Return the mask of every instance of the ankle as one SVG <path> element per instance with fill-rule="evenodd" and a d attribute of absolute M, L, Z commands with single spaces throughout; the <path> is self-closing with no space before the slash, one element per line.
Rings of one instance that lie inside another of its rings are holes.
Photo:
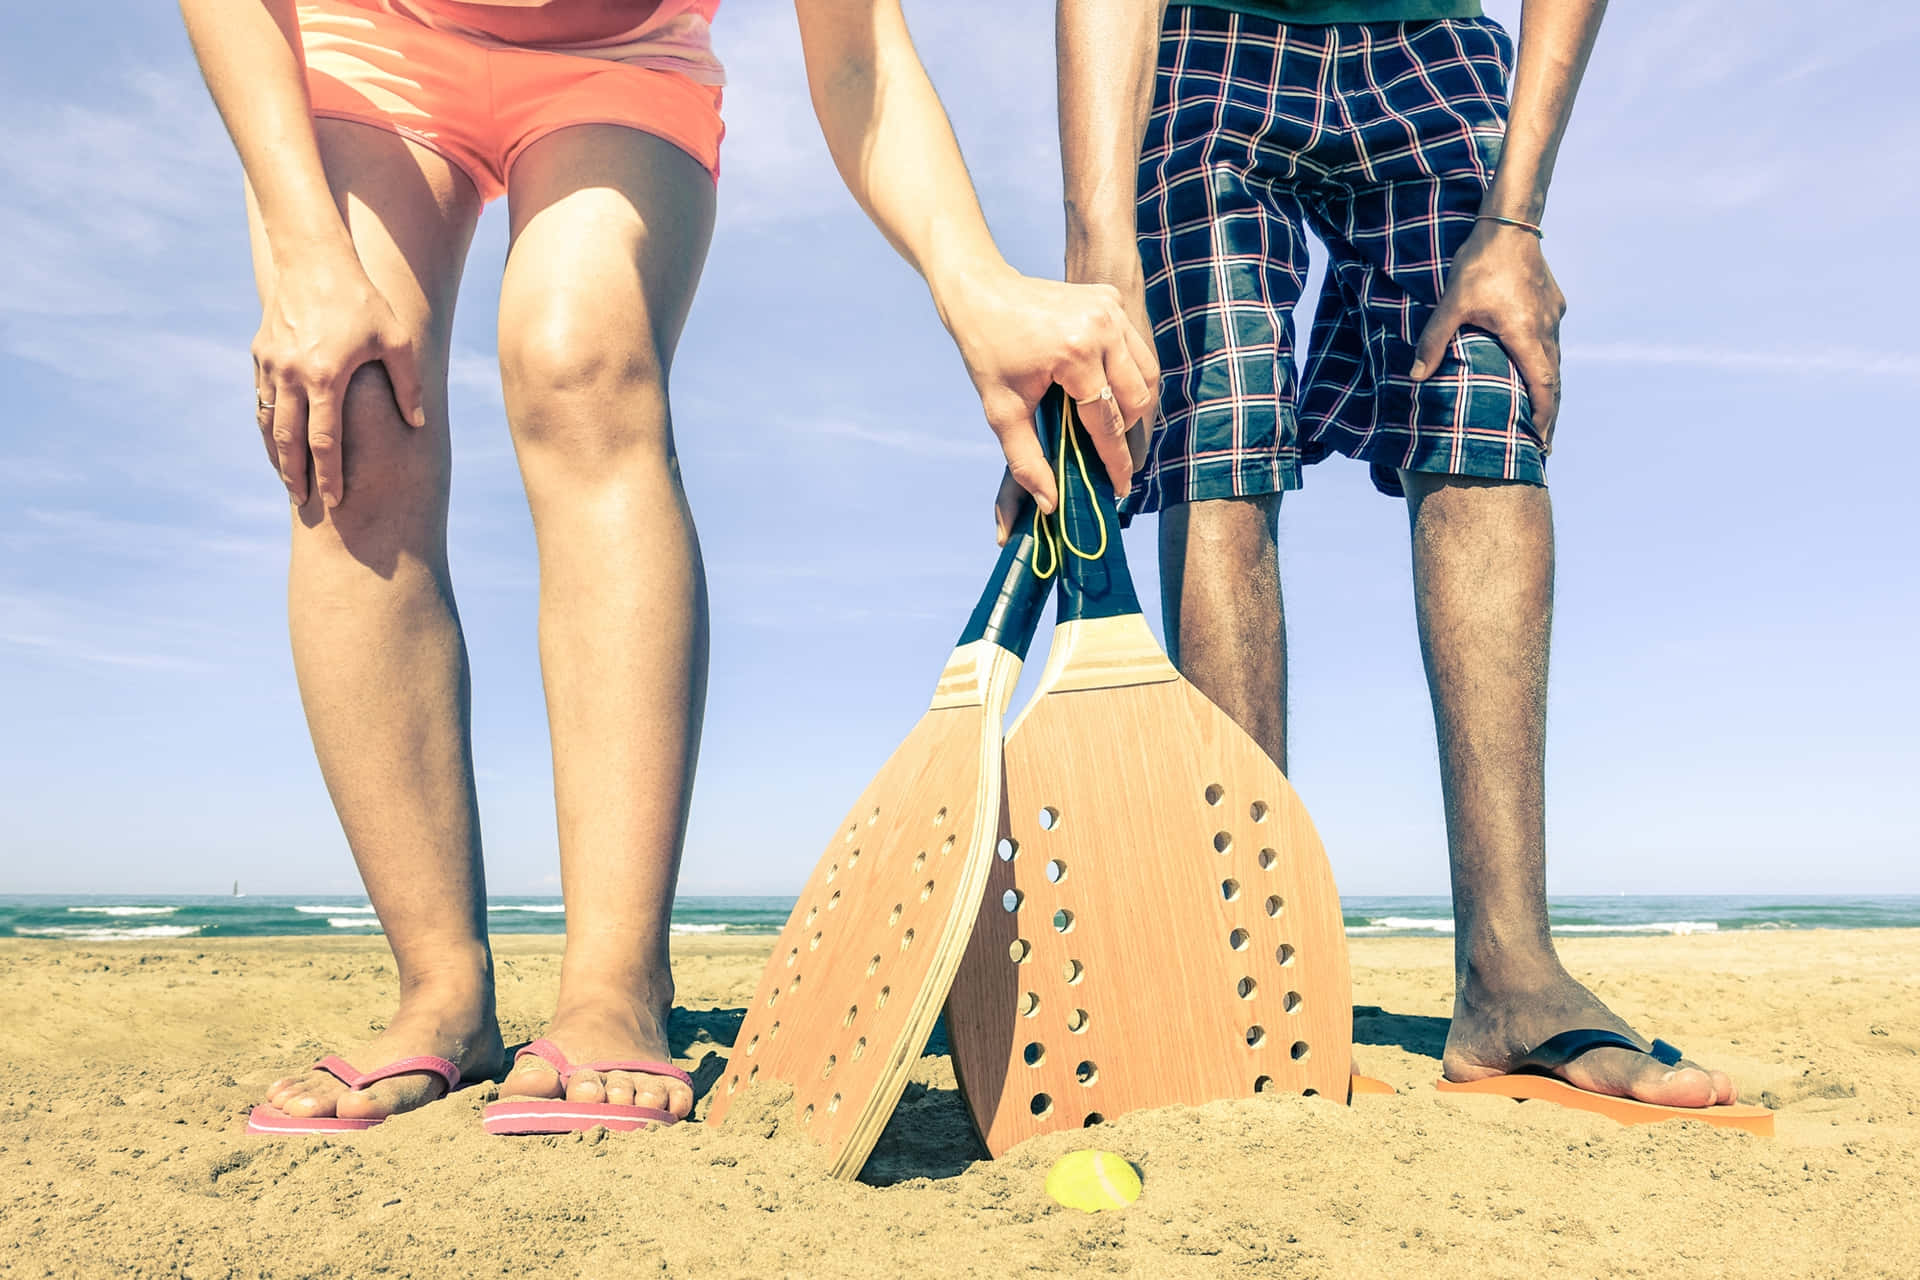
<path fill-rule="evenodd" d="M 1535 995 L 1542 991 L 1570 980 L 1549 938 L 1493 939 L 1482 936 L 1460 941 L 1456 949 L 1456 998 L 1471 1005 L 1499 1003 Z"/>
<path fill-rule="evenodd" d="M 491 952 L 484 941 L 435 948 L 430 955 L 397 959 L 402 1005 L 417 1002 L 453 1007 L 472 1005 L 490 1012 L 493 1006 L 494 984 Z"/>

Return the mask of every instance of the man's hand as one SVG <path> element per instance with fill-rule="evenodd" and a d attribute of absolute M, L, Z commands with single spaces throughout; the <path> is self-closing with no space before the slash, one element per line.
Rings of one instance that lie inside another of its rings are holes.
<path fill-rule="evenodd" d="M 1538 238 L 1525 230 L 1482 220 L 1454 257 L 1441 301 L 1421 334 L 1411 375 L 1415 382 L 1423 381 L 1437 369 L 1460 325 L 1471 324 L 1494 334 L 1524 377 L 1531 401 L 1533 424 L 1545 453 L 1550 451 L 1561 391 L 1559 326 L 1566 309 L 1565 300 L 1547 265 Z"/>
<path fill-rule="evenodd" d="M 1034 423 L 1035 410 L 1055 382 L 1074 399 L 1117 492 L 1124 493 L 1131 484 L 1132 465 L 1127 426 L 1148 416 L 1157 400 L 1159 371 L 1151 344 L 1129 318 L 1119 290 L 1107 284 L 1071 284 L 1025 277 L 1009 270 L 997 273 L 941 309 L 981 398 L 983 410 L 1006 456 L 1014 491 L 1000 530 L 1010 528 L 1018 507 L 1018 489 L 1032 495 L 1043 511 L 1054 511 L 1059 499 L 1053 473 L 1042 451 Z"/>

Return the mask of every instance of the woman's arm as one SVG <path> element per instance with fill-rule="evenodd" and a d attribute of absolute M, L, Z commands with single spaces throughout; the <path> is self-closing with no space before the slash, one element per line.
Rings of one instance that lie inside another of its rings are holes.
<path fill-rule="evenodd" d="M 1004 261 L 991 238 L 947 118 L 912 44 L 898 0 L 796 0 L 814 106 L 836 164 L 850 190 L 889 241 L 921 273 L 976 385 L 988 421 L 1006 454 L 1012 476 L 1048 511 L 1058 501 L 1053 480 L 1034 433 L 1033 411 L 1051 384 L 1057 381 L 1077 400 L 1101 406 L 1103 389 L 1112 389 L 1105 430 L 1094 431 L 1097 446 L 1118 490 L 1124 492 L 1132 477 L 1125 425 L 1149 413 L 1157 392 L 1158 370 L 1150 344 L 1126 319 L 1118 291 L 1106 285 L 1072 285 L 1023 277 Z"/>
<path fill-rule="evenodd" d="M 263 322 L 253 344 L 261 429 L 270 455 L 295 503 L 303 504 L 316 492 L 329 508 L 344 499 L 339 402 L 355 370 L 373 359 L 384 363 L 402 415 L 416 427 L 426 422 L 416 356 L 408 335 L 364 272 L 330 191 L 312 122 L 293 0 L 179 0 L 182 14 L 209 90 L 235 144 L 266 238 L 271 261 L 260 276 L 272 282 L 263 303 Z"/>

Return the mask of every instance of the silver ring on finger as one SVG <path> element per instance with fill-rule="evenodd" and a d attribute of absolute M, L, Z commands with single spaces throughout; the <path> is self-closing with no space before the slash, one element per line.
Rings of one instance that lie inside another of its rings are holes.
<path fill-rule="evenodd" d="M 1105 403 L 1110 404 L 1114 401 L 1114 393 L 1110 385 L 1104 385 L 1095 397 L 1077 400 L 1076 403 L 1081 404 Z"/>
<path fill-rule="evenodd" d="M 275 402 L 266 400 L 256 395 L 257 412 L 271 412 L 275 406 Z"/>

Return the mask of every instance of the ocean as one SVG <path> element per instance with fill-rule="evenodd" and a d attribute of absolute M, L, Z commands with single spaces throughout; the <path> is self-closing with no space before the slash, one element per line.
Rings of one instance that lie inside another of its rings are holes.
<path fill-rule="evenodd" d="M 379 924 L 364 896 L 291 895 L 221 896 L 123 895 L 0 895 L 0 936 L 105 941 L 136 939 L 353 936 L 379 933 Z M 1556 935 L 1689 935 L 1756 930 L 1920 927 L 1920 894 L 1872 897 L 1717 895 L 1672 896 L 1567 896 L 1550 902 L 1552 925 Z M 793 897 L 688 896 L 676 901 L 671 925 L 674 933 L 758 936 L 778 934 L 793 906 Z M 1353 896 L 1342 898 L 1348 936 L 1442 936 L 1453 932 L 1450 900 L 1441 896 Z M 507 894 L 489 903 L 489 925 L 494 934 L 561 934 L 565 928 L 564 906 L 557 897 Z"/>

